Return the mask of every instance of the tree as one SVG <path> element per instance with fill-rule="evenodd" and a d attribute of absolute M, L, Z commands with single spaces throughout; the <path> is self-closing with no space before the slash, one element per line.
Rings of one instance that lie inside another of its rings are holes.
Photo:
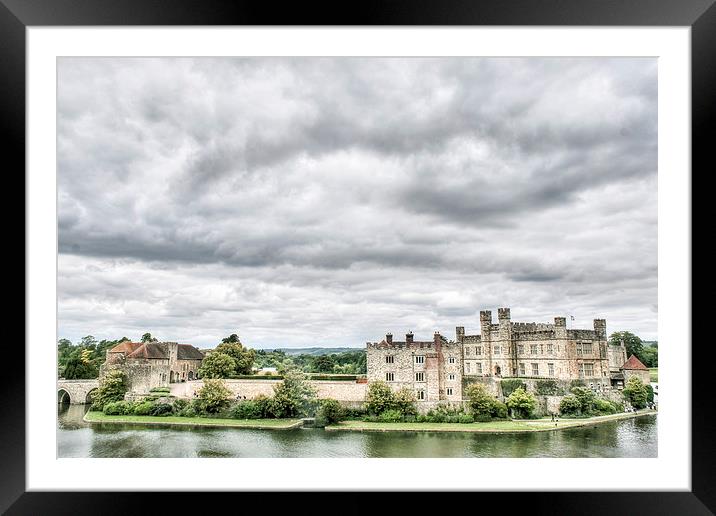
<path fill-rule="evenodd" d="M 497 408 L 497 399 L 489 393 L 484 385 L 479 383 L 473 383 L 466 388 L 465 395 L 468 401 L 468 405 L 470 409 L 475 416 L 486 418 L 496 416 Z"/>
<path fill-rule="evenodd" d="M 648 392 L 643 382 L 637 376 L 632 376 L 627 381 L 622 393 L 625 399 L 635 408 L 640 409 L 646 407 L 648 396 Z"/>
<path fill-rule="evenodd" d="M 316 394 L 315 389 L 308 384 L 303 373 L 296 370 L 292 370 L 287 372 L 282 382 L 274 387 L 274 395 L 271 401 L 271 410 L 275 417 L 280 418 L 286 418 L 302 416 L 310 413 L 314 405 Z"/>
<path fill-rule="evenodd" d="M 403 417 L 417 414 L 417 400 L 414 391 L 406 387 L 403 387 L 393 394 L 393 401 L 392 408 L 400 412 Z"/>
<path fill-rule="evenodd" d="M 197 405 L 200 411 L 206 413 L 217 413 L 229 406 L 232 393 L 225 385 L 222 379 L 206 379 L 202 388 L 197 391 L 198 396 Z"/>
<path fill-rule="evenodd" d="M 642 340 L 631 332 L 625 331 L 612 333 L 609 339 L 609 344 L 618 345 L 623 341 L 626 349 L 626 356 L 635 355 L 639 360 L 643 361 L 643 350 L 644 348 Z"/>
<path fill-rule="evenodd" d="M 63 370 L 63 377 L 68 380 L 73 379 L 88 379 L 97 378 L 98 374 L 98 369 L 94 364 L 88 361 L 84 361 L 80 356 L 72 356 L 67 362 Z"/>
<path fill-rule="evenodd" d="M 235 373 L 236 367 L 236 362 L 232 357 L 224 353 L 218 352 L 212 352 L 204 359 L 198 372 L 201 377 L 210 379 L 219 378 L 229 378 Z"/>
<path fill-rule="evenodd" d="M 573 387 L 570 391 L 576 398 L 580 405 L 580 413 L 587 415 L 593 412 L 596 398 L 596 396 L 592 390 L 586 387 Z"/>
<path fill-rule="evenodd" d="M 651 368 L 654 367 L 658 367 L 658 348 L 654 346 L 645 346 L 642 352 L 642 356 L 640 359 L 644 364 L 646 366 Z"/>
<path fill-rule="evenodd" d="M 222 343 L 240 343 L 239 335 L 235 334 L 231 334 L 230 336 L 222 339 Z"/>
<path fill-rule="evenodd" d="M 234 375 L 242 375 L 251 373 L 255 358 L 256 355 L 255 350 L 246 348 L 238 341 L 231 341 L 223 342 L 217 346 L 212 354 L 217 353 L 223 353 L 234 359 L 235 363 Z M 223 340 L 231 339 L 233 335 Z"/>
<path fill-rule="evenodd" d="M 332 355 L 319 355 L 313 359 L 313 370 L 316 372 L 322 372 L 329 373 L 334 371 L 335 361 Z"/>
<path fill-rule="evenodd" d="M 324 399 L 319 401 L 319 407 L 316 416 L 316 420 L 319 426 L 326 426 L 340 421 L 345 415 L 345 411 L 340 403 L 334 399 Z"/>
<path fill-rule="evenodd" d="M 375 381 L 369 385 L 365 403 L 368 413 L 375 415 L 379 415 L 385 411 L 393 408 L 394 404 L 394 397 L 393 392 L 388 384 L 382 381 Z"/>
<path fill-rule="evenodd" d="M 122 370 L 114 369 L 107 372 L 100 380 L 98 389 L 93 401 L 92 406 L 92 410 L 103 410 L 104 406 L 109 403 L 123 400 L 124 396 L 128 389 L 126 375 Z"/>
<path fill-rule="evenodd" d="M 507 399 L 506 402 L 507 407 L 519 418 L 530 418 L 536 406 L 536 400 L 534 396 L 521 387 L 519 387 L 513 391 Z"/>
<path fill-rule="evenodd" d="M 150 333 L 146 332 L 148 333 L 143 334 L 141 338 L 141 342 L 157 342 L 157 339 L 153 337 L 152 337 L 151 333 Z"/>

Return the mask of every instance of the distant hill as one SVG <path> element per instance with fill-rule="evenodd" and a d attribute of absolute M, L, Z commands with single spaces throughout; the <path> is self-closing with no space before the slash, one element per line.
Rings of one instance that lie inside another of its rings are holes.
<path fill-rule="evenodd" d="M 272 351 L 276 350 L 283 351 L 287 356 L 304 354 L 316 356 L 330 354 L 354 351 L 360 351 L 364 348 L 346 347 L 327 348 L 321 347 L 312 347 L 308 348 L 264 348 L 265 351 Z"/>

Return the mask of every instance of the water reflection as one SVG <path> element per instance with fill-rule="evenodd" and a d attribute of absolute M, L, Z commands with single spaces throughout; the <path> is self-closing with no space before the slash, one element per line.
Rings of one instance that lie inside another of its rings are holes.
<path fill-rule="evenodd" d="M 302 429 L 279 431 L 238 429 L 174 427 L 105 424 L 91 426 L 81 420 L 88 406 L 65 405 L 58 408 L 58 457 L 180 457 L 203 458 L 238 457 L 267 458 L 311 457 L 515 457 L 519 458 L 544 457 L 657 457 L 657 415 L 559 431 L 518 434 L 425 433 L 329 432 L 319 429 Z"/>

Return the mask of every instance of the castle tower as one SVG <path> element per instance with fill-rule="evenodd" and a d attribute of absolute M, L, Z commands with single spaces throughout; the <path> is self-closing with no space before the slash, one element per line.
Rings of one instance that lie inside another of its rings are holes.
<path fill-rule="evenodd" d="M 460 326 L 456 327 L 456 341 L 461 343 L 463 341 L 465 333 L 464 327 Z"/>

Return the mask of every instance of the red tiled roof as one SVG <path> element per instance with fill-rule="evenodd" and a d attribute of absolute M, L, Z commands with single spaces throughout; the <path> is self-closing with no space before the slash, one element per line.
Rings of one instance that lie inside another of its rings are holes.
<path fill-rule="evenodd" d="M 629 358 L 620 369 L 633 370 L 649 370 L 637 357 L 632 354 Z"/>
<path fill-rule="evenodd" d="M 139 343 L 127 341 L 124 341 L 109 350 L 110 353 L 118 353 L 120 352 L 131 353 L 144 343 Z"/>
<path fill-rule="evenodd" d="M 130 358 L 138 358 L 161 359 L 165 359 L 169 358 L 168 354 L 166 353 L 164 348 L 157 343 L 149 342 L 145 342 L 139 347 L 134 351 L 127 356 Z"/>

